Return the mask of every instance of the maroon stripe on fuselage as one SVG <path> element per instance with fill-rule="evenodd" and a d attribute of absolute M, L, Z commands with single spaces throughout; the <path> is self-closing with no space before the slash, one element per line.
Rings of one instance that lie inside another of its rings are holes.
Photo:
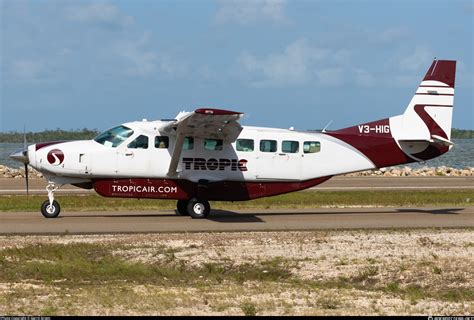
<path fill-rule="evenodd" d="M 36 151 L 40 150 L 42 148 L 53 145 L 61 143 L 67 142 L 69 141 L 51 141 L 53 142 L 48 142 L 38 143 L 35 145 Z"/>
<path fill-rule="evenodd" d="M 390 131 L 388 132 L 376 133 L 361 133 L 361 128 L 367 126 L 370 128 L 389 126 L 389 118 L 380 120 L 331 132 L 326 132 L 326 134 L 343 141 L 355 148 L 363 154 L 379 168 L 384 167 L 401 164 L 413 162 L 415 161 L 404 153 L 398 146 L 396 142 L 393 138 Z"/>
<path fill-rule="evenodd" d="M 105 197 L 138 198 L 165 199 L 189 199 L 202 193 L 197 184 L 187 180 L 159 179 L 129 178 L 131 179 L 97 179 L 92 182 L 97 193 Z M 233 181 L 210 182 L 205 190 L 206 200 L 235 201 L 241 201 L 282 194 L 301 190 L 315 186 L 331 178 L 331 176 L 327 176 L 303 181 L 288 182 L 268 181 L 257 182 Z"/>

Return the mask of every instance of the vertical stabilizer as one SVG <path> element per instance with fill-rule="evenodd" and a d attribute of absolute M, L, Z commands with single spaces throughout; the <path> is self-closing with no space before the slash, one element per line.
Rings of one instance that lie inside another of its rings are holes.
<path fill-rule="evenodd" d="M 398 117 L 393 117 L 391 125 L 393 137 L 397 140 L 426 140 L 441 139 L 450 140 L 452 121 L 455 81 L 456 61 L 444 60 L 434 60 L 405 111 L 403 115 Z"/>
<path fill-rule="evenodd" d="M 377 168 L 431 159 L 448 151 L 453 144 L 450 140 L 452 120 L 454 93 L 456 61 L 444 60 L 434 60 L 403 114 L 326 133 L 327 134 L 345 142 L 364 154 Z"/>

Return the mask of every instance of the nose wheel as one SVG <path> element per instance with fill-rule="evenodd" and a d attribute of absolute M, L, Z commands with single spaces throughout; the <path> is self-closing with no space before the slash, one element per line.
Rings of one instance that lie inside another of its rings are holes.
<path fill-rule="evenodd" d="M 55 200 L 51 204 L 49 200 L 45 200 L 47 201 L 44 201 L 41 207 L 41 212 L 45 218 L 55 218 L 59 215 L 60 211 L 60 207 L 59 203 Z"/>
<path fill-rule="evenodd" d="M 46 218 L 56 218 L 59 214 L 61 209 L 59 203 L 55 200 L 54 199 L 54 192 L 58 190 L 60 186 L 56 186 L 54 183 L 49 183 L 46 188 L 46 189 L 48 193 L 48 200 L 44 201 L 41 207 L 41 211 L 42 215 Z"/>

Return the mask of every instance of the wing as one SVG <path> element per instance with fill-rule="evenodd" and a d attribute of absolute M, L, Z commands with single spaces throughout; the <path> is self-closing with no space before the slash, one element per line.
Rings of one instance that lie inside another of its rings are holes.
<path fill-rule="evenodd" d="M 171 134 L 176 133 L 176 140 L 168 172 L 169 176 L 175 175 L 179 161 L 185 137 L 190 136 L 197 138 L 207 138 L 222 139 L 224 143 L 231 143 L 235 141 L 242 130 L 242 128 L 238 121 L 243 115 L 243 113 L 225 110 L 201 108 L 189 113 L 180 113 L 177 117 L 177 121 L 173 122 L 163 129 Z"/>

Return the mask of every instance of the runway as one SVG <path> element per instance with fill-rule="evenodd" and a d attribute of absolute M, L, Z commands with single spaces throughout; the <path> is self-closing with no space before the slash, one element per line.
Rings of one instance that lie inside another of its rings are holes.
<path fill-rule="evenodd" d="M 55 219 L 46 219 L 38 212 L 0 212 L 0 235 L 13 234 L 83 234 L 120 233 L 197 232 L 254 231 L 303 230 L 340 229 L 381 229 L 404 228 L 454 228 L 474 227 L 474 206 L 469 207 L 459 207 L 431 208 L 427 207 L 409 208 L 332 208 L 277 210 L 260 210 L 224 211 L 214 210 L 208 219 L 198 220 L 185 216 L 178 216 L 172 211 L 154 212 L 150 211 L 130 212 L 65 212 Z"/>
<path fill-rule="evenodd" d="M 348 190 L 408 190 L 412 189 L 421 190 L 446 189 L 474 189 L 474 177 L 381 177 L 377 176 L 373 177 L 349 177 L 339 176 L 334 177 L 320 185 L 310 189 L 323 191 Z M 26 194 L 24 179 L 0 178 L 0 195 Z M 45 187 L 47 182 L 43 179 L 31 179 L 29 182 L 29 188 L 30 194 L 41 194 L 46 195 Z M 70 185 L 66 185 L 56 192 L 66 194 L 83 194 L 96 193 L 92 190 L 85 190 Z"/>

